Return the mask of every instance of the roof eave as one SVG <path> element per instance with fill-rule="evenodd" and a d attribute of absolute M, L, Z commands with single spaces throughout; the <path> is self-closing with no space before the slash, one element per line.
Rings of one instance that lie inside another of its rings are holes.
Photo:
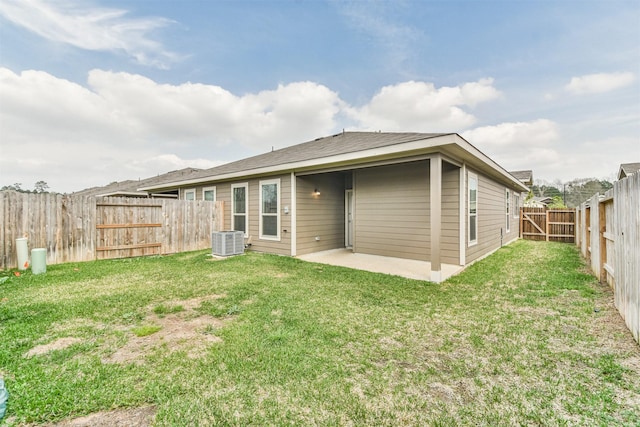
<path fill-rule="evenodd" d="M 360 163 L 371 159 L 400 154 L 409 151 L 428 149 L 449 143 L 453 143 L 457 134 L 445 134 L 438 136 L 418 139 L 413 141 L 386 146 L 325 157 L 258 168 L 223 174 L 166 183 L 161 185 L 141 187 L 138 191 L 146 191 L 175 188 L 190 185 L 241 178 L 245 178 L 253 176 L 272 174 L 282 172 L 319 169 L 341 164 L 347 164 L 352 161 Z"/>
<path fill-rule="evenodd" d="M 308 171 L 342 165 L 357 164 L 384 158 L 397 158 L 409 152 L 415 153 L 424 152 L 435 152 L 437 147 L 456 146 L 471 155 L 472 163 L 475 167 L 480 163 L 485 165 L 494 172 L 493 175 L 524 191 L 528 191 L 530 189 L 475 147 L 456 133 L 451 133 L 417 139 L 413 141 L 326 157 L 282 164 L 187 180 L 176 181 L 153 186 L 140 187 L 137 191 L 152 191 L 167 190 L 185 186 L 252 177 L 256 176 L 297 171 Z M 479 163 L 472 159 L 479 159 Z"/>

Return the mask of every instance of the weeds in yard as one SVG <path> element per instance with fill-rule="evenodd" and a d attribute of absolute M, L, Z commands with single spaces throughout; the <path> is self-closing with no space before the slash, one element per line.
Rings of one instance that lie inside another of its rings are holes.
<path fill-rule="evenodd" d="M 611 292 L 585 272 L 577 250 L 571 245 L 520 241 L 503 248 L 442 285 L 304 262 L 291 258 L 253 253 L 209 263 L 207 250 L 171 256 L 48 266 L 46 275 L 12 277 L 2 284 L 0 310 L 0 372 L 11 394 L 7 416 L 9 425 L 44 423 L 110 409 L 154 405 L 156 425 L 582 425 L 639 425 L 640 352 L 611 303 Z M 58 342 L 73 342 L 69 347 L 26 356 L 32 348 Z M 136 327 L 164 325 L 142 340 L 129 335 Z M 137 344 L 135 358 L 125 357 L 132 343 Z M 152 338 L 161 344 L 152 348 L 143 346 Z M 173 330 L 175 341 L 165 338 Z"/>
<path fill-rule="evenodd" d="M 153 312 L 160 317 L 162 317 L 168 314 L 173 314 L 177 313 L 182 312 L 186 309 L 181 305 L 169 306 L 163 305 L 165 304 L 161 304 L 155 307 L 154 306 Z"/>
<path fill-rule="evenodd" d="M 161 330 L 161 327 L 156 325 L 142 325 L 132 329 L 132 332 L 138 337 L 145 337 L 153 334 Z"/>

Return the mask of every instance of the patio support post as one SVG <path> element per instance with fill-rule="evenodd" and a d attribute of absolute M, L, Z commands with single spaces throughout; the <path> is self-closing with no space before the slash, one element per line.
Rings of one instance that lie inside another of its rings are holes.
<path fill-rule="evenodd" d="M 466 226 L 467 222 L 466 209 L 467 193 L 466 184 L 467 180 L 466 175 L 466 165 L 464 162 L 460 168 L 459 181 L 459 190 L 460 194 L 459 203 L 459 254 L 460 256 L 459 265 L 464 266 L 466 263 Z"/>
<path fill-rule="evenodd" d="M 435 154 L 430 160 L 430 218 L 431 240 L 430 244 L 431 254 L 431 269 L 430 280 L 437 283 L 442 281 L 440 252 L 441 248 L 441 237 L 442 195 L 442 159 L 440 154 Z"/>
<path fill-rule="evenodd" d="M 291 203 L 289 212 L 290 218 L 290 232 L 291 246 L 290 250 L 293 257 L 297 256 L 297 208 L 296 210 L 297 202 L 297 178 L 295 172 L 291 172 L 290 178 L 291 180 Z"/>

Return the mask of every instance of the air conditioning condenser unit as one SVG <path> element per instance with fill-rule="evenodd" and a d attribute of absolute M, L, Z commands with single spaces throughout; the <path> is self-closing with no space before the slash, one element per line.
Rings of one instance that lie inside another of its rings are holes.
<path fill-rule="evenodd" d="M 244 231 L 220 231 L 212 233 L 212 252 L 214 256 L 228 256 L 242 254 L 244 253 Z"/>

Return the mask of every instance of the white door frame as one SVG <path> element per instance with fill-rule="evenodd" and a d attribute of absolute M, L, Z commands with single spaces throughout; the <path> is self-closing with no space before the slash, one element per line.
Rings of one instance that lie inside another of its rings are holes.
<path fill-rule="evenodd" d="M 345 248 L 353 248 L 353 190 L 348 188 L 345 192 Z"/>

